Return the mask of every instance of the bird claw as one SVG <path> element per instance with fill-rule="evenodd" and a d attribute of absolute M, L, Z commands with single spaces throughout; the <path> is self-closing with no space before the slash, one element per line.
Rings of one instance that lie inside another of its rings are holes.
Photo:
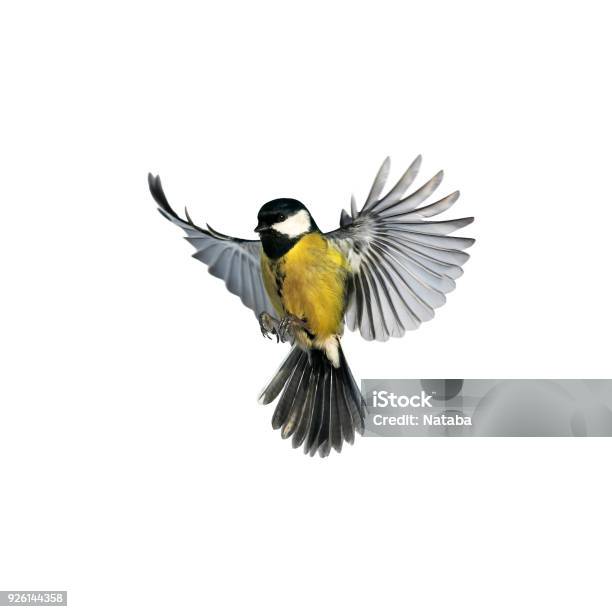
<path fill-rule="evenodd" d="M 276 336 L 277 344 L 279 341 L 277 330 L 279 324 L 278 320 L 273 317 L 264 311 L 260 313 L 258 319 L 262 336 L 267 339 L 271 339 L 270 333 Z"/>
<path fill-rule="evenodd" d="M 295 330 L 300 328 L 305 329 L 307 322 L 293 315 L 287 315 L 281 319 L 280 323 L 277 329 L 277 333 L 281 342 L 285 342 L 289 340 L 291 336 L 295 336 Z"/>
<path fill-rule="evenodd" d="M 278 337 L 283 344 L 286 341 L 289 330 L 289 317 L 283 317 L 280 322 L 277 332 Z"/>
<path fill-rule="evenodd" d="M 260 326 L 260 330 L 264 338 L 271 339 L 270 333 L 276 336 L 277 343 L 290 341 L 295 334 L 295 330 L 299 328 L 305 329 L 308 322 L 293 315 L 288 315 L 279 320 L 264 311 L 260 314 L 258 318 Z"/>

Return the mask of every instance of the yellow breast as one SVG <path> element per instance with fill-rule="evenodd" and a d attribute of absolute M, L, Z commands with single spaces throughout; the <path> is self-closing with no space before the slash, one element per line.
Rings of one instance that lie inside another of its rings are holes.
<path fill-rule="evenodd" d="M 269 260 L 262 252 L 262 270 L 265 286 L 273 304 L 280 314 L 289 313 L 307 321 L 309 332 L 313 334 L 320 340 L 329 336 L 342 333 L 342 324 L 345 307 L 346 280 L 348 269 L 345 257 L 318 232 L 303 236 L 280 260 Z"/>

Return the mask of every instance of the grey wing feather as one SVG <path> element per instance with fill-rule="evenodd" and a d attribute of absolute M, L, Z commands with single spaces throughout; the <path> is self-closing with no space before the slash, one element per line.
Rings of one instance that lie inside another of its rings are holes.
<path fill-rule="evenodd" d="M 261 245 L 260 241 L 239 239 L 220 233 L 207 225 L 205 229 L 194 224 L 185 208 L 185 219 L 180 218 L 169 204 L 162 187 L 160 177 L 148 174 L 149 189 L 158 206 L 159 213 L 185 231 L 187 241 L 197 250 L 192 256 L 207 265 L 209 273 L 223 280 L 230 292 L 240 297 L 241 301 L 258 316 L 262 311 L 275 312 L 266 293 L 262 280 L 259 254 Z"/>
<path fill-rule="evenodd" d="M 383 196 L 384 188 L 390 165 L 388 157 L 383 163 L 362 210 L 358 212 L 353 199 L 350 214 L 343 212 L 340 229 L 326 235 L 347 257 L 353 275 L 349 278 L 346 323 L 351 330 L 359 329 L 363 337 L 369 340 L 386 340 L 390 337 L 402 337 L 406 330 L 414 329 L 434 316 L 434 310 L 446 302 L 445 294 L 455 289 L 455 280 L 463 274 L 462 266 L 470 257 L 465 251 L 475 240 L 448 235 L 472 223 L 473 217 L 434 222 L 430 219 L 448 210 L 459 198 L 458 191 L 428 205 L 425 201 L 438 189 L 443 177 L 442 171 L 410 194 L 405 194 L 416 178 L 422 158 L 418 156 L 395 185 Z"/>

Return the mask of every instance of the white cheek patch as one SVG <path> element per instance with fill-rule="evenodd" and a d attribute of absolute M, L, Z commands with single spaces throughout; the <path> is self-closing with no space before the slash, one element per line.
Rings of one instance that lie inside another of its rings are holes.
<path fill-rule="evenodd" d="M 291 238 L 293 238 L 310 231 L 311 227 L 310 216 L 306 210 L 301 210 L 288 218 L 284 221 L 272 225 L 271 227 L 278 232 L 286 235 Z"/>

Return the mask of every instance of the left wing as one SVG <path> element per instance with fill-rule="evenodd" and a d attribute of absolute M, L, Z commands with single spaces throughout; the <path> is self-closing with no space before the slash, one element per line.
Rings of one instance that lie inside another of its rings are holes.
<path fill-rule="evenodd" d="M 213 230 L 209 225 L 204 229 L 194 224 L 185 208 L 185 220 L 179 217 L 169 204 L 162 188 L 160 177 L 148 174 L 149 190 L 157 203 L 159 212 L 166 218 L 184 230 L 187 234 L 186 240 L 197 249 L 193 256 L 207 265 L 209 273 L 223 280 L 230 292 L 240 297 L 241 301 L 258 316 L 262 312 L 274 312 L 263 285 L 260 266 L 260 254 L 261 242 L 257 240 L 246 240 L 225 235 Z"/>
<path fill-rule="evenodd" d="M 474 217 L 432 222 L 428 219 L 449 209 L 460 197 L 457 191 L 431 204 L 423 204 L 441 183 L 444 173 L 440 172 L 418 189 L 404 196 L 420 169 L 421 157 L 418 156 L 392 189 L 382 196 L 390 165 L 389 157 L 383 162 L 363 208 L 358 211 L 353 197 L 350 215 L 343 209 L 339 229 L 326 235 L 346 256 L 352 271 L 349 281 L 346 323 L 351 330 L 359 329 L 365 340 L 386 340 L 390 337 L 402 337 L 406 330 L 416 329 L 422 322 L 433 318 L 434 310 L 446 302 L 445 294 L 455 289 L 455 281 L 463 272 L 461 267 L 470 256 L 463 251 L 474 243 L 474 239 L 448 236 L 453 232 L 471 223 Z"/>

